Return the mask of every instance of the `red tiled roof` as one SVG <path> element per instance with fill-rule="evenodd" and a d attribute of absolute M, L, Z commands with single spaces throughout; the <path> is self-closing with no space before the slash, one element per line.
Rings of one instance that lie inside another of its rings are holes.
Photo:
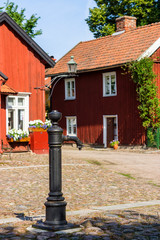
<path fill-rule="evenodd" d="M 4 94 L 17 94 L 17 92 L 6 84 L 5 84 L 1 86 L 1 93 Z"/>
<path fill-rule="evenodd" d="M 46 70 L 46 76 L 54 74 L 67 72 L 67 63 L 70 59 L 71 56 L 74 56 L 74 59 L 77 64 L 77 71 L 83 71 L 97 69 L 106 68 L 118 65 L 123 64 L 132 60 L 136 60 L 160 37 L 160 22 L 140 27 L 133 30 L 127 31 L 118 35 L 112 35 L 89 41 L 79 43 L 65 55 L 57 62 L 54 68 L 50 68 Z"/>

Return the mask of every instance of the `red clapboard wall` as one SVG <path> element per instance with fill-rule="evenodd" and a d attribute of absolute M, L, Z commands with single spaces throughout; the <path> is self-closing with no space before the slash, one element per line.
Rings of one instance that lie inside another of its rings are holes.
<path fill-rule="evenodd" d="M 45 91 L 40 89 L 36 90 L 35 88 L 39 88 L 45 86 L 45 67 L 54 67 L 54 62 L 50 58 L 23 30 L 5 13 L 1 13 L 0 16 L 0 71 L 8 77 L 7 84 L 18 93 L 24 92 L 29 94 L 29 120 L 41 119 L 43 122 L 45 119 Z M 5 143 L 6 139 L 6 95 L 1 95 L 1 119 L 0 124 L 1 138 Z"/>
<path fill-rule="evenodd" d="M 121 144 L 143 144 L 145 140 L 145 133 L 141 121 L 139 117 L 139 113 L 137 107 L 138 104 L 136 98 L 137 98 L 136 93 L 135 85 L 128 75 L 124 75 L 121 68 L 115 68 L 107 70 L 110 72 L 116 71 L 117 83 L 117 96 L 107 97 L 103 97 L 102 74 L 108 71 L 100 71 L 87 73 L 77 74 L 79 75 L 76 79 L 76 100 L 65 100 L 64 81 L 65 80 L 59 81 L 54 90 L 53 95 L 52 109 L 56 109 L 64 114 L 60 123 L 61 126 L 64 130 L 64 134 L 66 134 L 66 116 L 77 116 L 77 136 L 85 143 L 92 143 L 103 144 L 103 115 L 118 115 L 118 138 Z"/>
<path fill-rule="evenodd" d="M 1 24 L 0 27 L 0 62 L 1 70 L 8 78 L 7 84 L 18 92 L 31 92 L 30 99 L 30 110 L 29 114 L 30 116 L 30 120 L 39 119 L 37 118 L 44 120 L 45 116 L 45 110 L 44 99 L 45 95 L 44 91 L 37 90 L 33 89 L 44 85 L 45 71 L 45 66 L 36 52 L 32 49 L 27 44 L 9 25 L 5 24 Z M 41 108 L 41 111 L 38 110 Z"/>

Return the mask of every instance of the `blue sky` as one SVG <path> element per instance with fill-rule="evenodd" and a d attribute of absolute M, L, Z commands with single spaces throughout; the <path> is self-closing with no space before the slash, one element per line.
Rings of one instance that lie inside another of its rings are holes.
<path fill-rule="evenodd" d="M 53 55 L 57 60 L 59 59 L 79 42 L 93 39 L 93 34 L 89 30 L 89 28 L 85 21 L 89 14 L 89 8 L 93 8 L 97 4 L 92 0 L 10 0 L 19 6 L 19 11 L 22 7 L 26 9 L 25 15 L 26 13 L 27 18 L 36 13 L 42 19 L 39 19 L 37 29 L 42 29 L 43 33 L 42 35 L 38 36 L 34 39 L 49 55 Z"/>

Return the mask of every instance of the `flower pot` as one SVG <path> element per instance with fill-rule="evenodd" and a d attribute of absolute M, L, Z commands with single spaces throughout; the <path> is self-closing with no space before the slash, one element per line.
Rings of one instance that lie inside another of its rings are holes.
<path fill-rule="evenodd" d="M 12 152 L 26 152 L 30 151 L 30 146 L 29 148 L 30 141 L 30 137 L 27 137 L 20 139 L 16 141 L 15 141 L 12 139 L 7 139 L 7 140 L 9 144 L 12 149 Z"/>
<path fill-rule="evenodd" d="M 46 132 L 47 130 L 48 129 L 40 128 L 34 128 L 30 127 L 28 130 L 30 131 L 28 132 Z"/>
<path fill-rule="evenodd" d="M 118 144 L 116 144 L 113 146 L 116 151 L 118 148 Z"/>
<path fill-rule="evenodd" d="M 32 131 L 34 132 L 30 132 L 30 137 L 31 139 L 30 144 L 30 148 L 34 153 L 39 154 L 48 154 L 49 152 L 48 139 L 48 135 L 47 131 Z"/>
<path fill-rule="evenodd" d="M 11 138 L 12 139 L 7 139 L 8 142 L 29 142 L 30 141 L 30 137 L 26 137 L 21 139 L 15 141 L 15 140 Z"/>

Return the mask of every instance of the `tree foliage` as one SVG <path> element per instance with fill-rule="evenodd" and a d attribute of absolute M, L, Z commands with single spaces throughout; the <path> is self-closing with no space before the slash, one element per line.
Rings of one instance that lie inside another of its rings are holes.
<path fill-rule="evenodd" d="M 0 7 L 0 12 L 4 11 L 20 26 L 30 37 L 34 38 L 35 36 L 40 35 L 42 34 L 42 30 L 35 30 L 36 27 L 39 19 L 40 19 L 40 17 L 36 17 L 36 14 L 32 14 L 30 18 L 28 19 L 26 18 L 25 13 L 26 9 L 24 8 L 22 8 L 19 12 L 18 9 L 18 5 L 15 5 L 15 3 L 8 0 L 5 4 L 4 2 L 4 6 Z"/>
<path fill-rule="evenodd" d="M 160 0 L 93 0 L 96 2 L 97 6 L 92 9 L 90 7 L 89 12 L 89 16 L 86 20 L 87 23 L 89 27 L 90 31 L 94 33 L 94 37 L 97 38 L 103 36 L 109 35 L 115 32 L 115 19 L 118 17 L 126 15 L 131 16 L 133 16 L 137 18 L 137 26 L 140 26 L 160 21 Z"/>
<path fill-rule="evenodd" d="M 136 85 L 137 96 L 139 104 L 138 108 L 140 113 L 140 117 L 142 120 L 144 129 L 148 129 L 149 128 L 156 129 L 160 127 L 160 105 L 157 92 L 158 88 L 156 84 L 155 79 L 156 75 L 153 72 L 153 61 L 149 58 L 144 58 L 139 61 L 134 61 L 128 64 L 128 68 L 132 78 Z"/>

